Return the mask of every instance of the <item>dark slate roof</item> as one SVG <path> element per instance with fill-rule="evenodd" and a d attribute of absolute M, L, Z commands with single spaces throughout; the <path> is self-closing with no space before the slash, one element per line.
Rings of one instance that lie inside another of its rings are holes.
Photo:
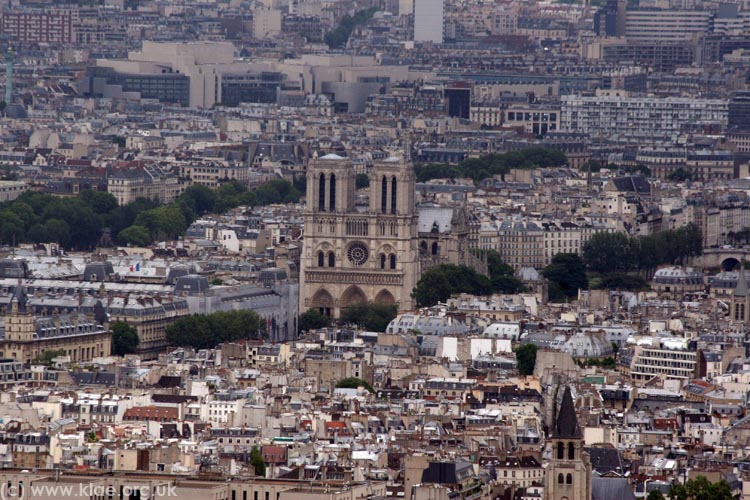
<path fill-rule="evenodd" d="M 588 450 L 593 469 L 597 472 L 604 474 L 611 471 L 619 473 L 623 473 L 623 465 L 618 450 L 614 448 L 604 447 L 593 447 Z"/>
<path fill-rule="evenodd" d="M 422 476 L 422 483 L 435 484 L 458 484 L 468 476 L 473 474 L 473 469 L 471 463 L 460 460 L 456 462 L 431 462 L 426 470 L 424 470 Z"/>
<path fill-rule="evenodd" d="M 554 429 L 553 437 L 558 438 L 574 438 L 579 439 L 583 437 L 579 426 L 570 388 L 569 386 L 566 386 L 562 401 L 558 410 L 557 418 Z"/>
<path fill-rule="evenodd" d="M 113 386 L 115 383 L 115 373 L 105 372 L 72 372 L 71 376 L 77 385 L 96 385 Z"/>
<path fill-rule="evenodd" d="M 592 474 L 592 500 L 635 500 L 635 496 L 628 482 L 627 478 L 623 478 L 601 477 L 597 474 Z"/>
<path fill-rule="evenodd" d="M 615 188 L 621 192 L 629 192 L 641 194 L 650 194 L 651 187 L 647 179 L 641 175 L 635 175 L 631 176 L 627 176 L 615 178 L 612 181 Z"/>

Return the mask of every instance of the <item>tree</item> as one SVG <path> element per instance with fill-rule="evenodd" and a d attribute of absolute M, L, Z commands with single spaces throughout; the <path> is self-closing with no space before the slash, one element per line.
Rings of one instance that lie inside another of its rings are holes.
<path fill-rule="evenodd" d="M 137 331 L 137 329 L 125 322 L 118 321 L 111 324 L 112 336 L 112 346 L 111 351 L 113 355 L 120 356 L 127 354 L 132 354 L 136 352 L 139 342 L 139 337 Z"/>
<path fill-rule="evenodd" d="M 675 182 L 681 182 L 690 181 L 694 179 L 694 175 L 690 172 L 682 167 L 681 167 L 671 172 L 667 175 L 667 180 Z"/>
<path fill-rule="evenodd" d="M 62 349 L 57 350 L 45 350 L 41 355 L 36 357 L 32 362 L 34 364 L 43 364 L 47 366 L 51 366 L 54 358 L 66 355 L 66 351 Z"/>
<path fill-rule="evenodd" d="M 181 197 L 196 215 L 202 215 L 213 211 L 217 197 L 217 193 L 206 186 L 195 184 L 186 189 L 183 193 Z"/>
<path fill-rule="evenodd" d="M 595 288 L 604 289 L 613 289 L 630 290 L 630 291 L 647 289 L 649 284 L 640 276 L 636 274 L 616 273 L 609 273 L 602 276 L 598 284 Z"/>
<path fill-rule="evenodd" d="M 152 241 L 149 231 L 146 227 L 135 225 L 133 225 L 121 231 L 117 236 L 118 241 L 122 244 L 127 245 L 132 245 L 137 247 L 148 246 Z"/>
<path fill-rule="evenodd" d="M 388 325 L 397 315 L 397 306 L 394 304 L 389 304 L 381 302 L 372 302 L 368 303 L 358 303 L 343 309 L 340 320 L 344 323 L 356 324 L 368 331 L 379 332 L 385 332 Z"/>
<path fill-rule="evenodd" d="M 317 309 L 311 308 L 299 316 L 299 329 L 301 332 L 316 329 L 324 328 L 330 325 L 330 318 L 324 315 Z"/>
<path fill-rule="evenodd" d="M 486 258 L 490 279 L 491 291 L 495 293 L 505 293 L 512 294 L 520 292 L 524 290 L 523 282 L 514 276 L 514 269 L 503 261 L 501 256 L 496 250 L 484 250 L 474 252 L 481 258 Z"/>
<path fill-rule="evenodd" d="M 584 244 L 582 249 L 583 259 L 588 269 L 596 273 L 628 272 L 636 269 L 638 265 L 638 254 L 637 243 L 634 239 L 623 233 L 598 232 L 590 237 L 588 241 Z"/>
<path fill-rule="evenodd" d="M 265 322 L 256 312 L 249 310 L 238 310 L 234 311 L 221 311 L 209 315 L 197 314 L 180 318 L 171 325 L 167 327 L 166 332 L 167 339 L 170 344 L 176 346 L 188 346 L 197 349 L 208 349 L 216 347 L 220 343 L 237 341 L 245 339 L 258 339 L 263 337 L 265 333 Z"/>
<path fill-rule="evenodd" d="M 588 279 L 586 275 L 585 266 L 582 260 L 577 254 L 567 253 L 559 253 L 553 257 L 550 265 L 543 269 L 541 274 L 547 278 L 550 282 L 549 293 L 551 301 L 564 301 L 569 298 L 576 297 L 579 289 L 588 289 Z"/>
<path fill-rule="evenodd" d="M 428 307 L 447 300 L 451 295 L 461 293 L 470 293 L 476 295 L 486 295 L 492 292 L 492 284 L 488 278 L 478 273 L 473 269 L 466 266 L 458 266 L 450 264 L 442 264 L 423 273 L 411 295 L 416 300 L 418 307 Z"/>
<path fill-rule="evenodd" d="M 663 494 L 658 490 L 653 490 L 647 495 L 647 500 L 665 500 Z"/>
<path fill-rule="evenodd" d="M 518 370 L 521 375 L 529 375 L 533 374 L 536 361 L 537 349 L 537 345 L 530 343 L 525 343 L 516 349 L 516 357 Z"/>
<path fill-rule="evenodd" d="M 675 485 L 670 491 L 668 495 L 671 500 L 733 500 L 731 488 L 728 483 L 724 480 L 714 483 L 709 482 L 705 476 L 697 476 L 696 478 L 688 480 L 685 485 Z"/>
<path fill-rule="evenodd" d="M 359 387 L 363 387 L 371 393 L 375 392 L 372 386 L 367 382 L 359 378 L 355 377 L 348 377 L 338 381 L 335 387 L 338 388 L 351 388 L 355 389 Z"/>
<path fill-rule="evenodd" d="M 250 456 L 250 462 L 253 467 L 255 471 L 256 476 L 260 476 L 265 477 L 266 467 L 265 463 L 262 456 L 261 450 L 257 446 L 253 446 Z"/>

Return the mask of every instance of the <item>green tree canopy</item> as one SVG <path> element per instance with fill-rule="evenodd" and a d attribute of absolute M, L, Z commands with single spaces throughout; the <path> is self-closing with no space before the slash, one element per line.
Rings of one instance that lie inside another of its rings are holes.
<path fill-rule="evenodd" d="M 724 480 L 714 483 L 709 482 L 705 476 L 697 476 L 696 478 L 688 480 L 685 485 L 675 485 L 669 492 L 668 497 L 672 500 L 732 500 L 733 498 L 731 489 L 728 483 Z"/>
<path fill-rule="evenodd" d="M 588 289 L 588 280 L 584 264 L 580 257 L 576 254 L 570 253 L 559 253 L 553 257 L 550 265 L 543 269 L 541 273 L 550 281 L 549 292 L 549 297 L 550 301 L 557 302 L 564 301 L 570 298 L 576 297 L 579 289 Z"/>
<path fill-rule="evenodd" d="M 356 324 L 368 331 L 379 332 L 385 332 L 388 325 L 397 315 L 397 306 L 394 304 L 389 304 L 381 302 L 370 302 L 368 303 L 358 303 L 350 306 L 342 310 L 341 317 L 341 321 L 344 323 Z"/>
<path fill-rule="evenodd" d="M 261 450 L 258 446 L 254 446 L 251 450 L 250 458 L 250 462 L 253 467 L 255 471 L 255 475 L 258 476 L 265 477 L 266 470 L 266 466 L 262 456 Z"/>
<path fill-rule="evenodd" d="M 167 341 L 174 346 L 188 346 L 197 349 L 208 349 L 216 347 L 219 343 L 236 341 L 244 339 L 258 339 L 263 337 L 265 333 L 265 321 L 253 311 L 247 310 L 239 310 L 235 311 L 217 312 L 209 315 L 197 314 L 180 318 L 166 329 Z"/>
<path fill-rule="evenodd" d="M 628 272 L 636 269 L 638 265 L 638 242 L 622 232 L 611 233 L 605 232 L 598 232 L 590 237 L 582 249 L 582 256 L 587 266 L 591 271 L 599 273 Z"/>
<path fill-rule="evenodd" d="M 530 148 L 526 149 L 499 154 L 494 153 L 475 158 L 469 158 L 457 165 L 437 164 L 421 164 L 415 166 L 416 177 L 418 182 L 425 182 L 432 179 L 451 178 L 470 178 L 476 182 L 498 175 L 504 175 L 512 169 L 522 169 L 543 168 L 567 165 L 567 157 L 563 152 L 545 148 Z"/>
<path fill-rule="evenodd" d="M 140 247 L 149 245 L 152 241 L 149 230 L 143 226 L 133 225 L 121 231 L 117 236 L 118 242 L 124 245 L 131 245 Z"/>
<path fill-rule="evenodd" d="M 419 307 L 433 306 L 439 302 L 445 302 L 452 294 L 467 293 L 478 295 L 486 295 L 491 293 L 492 286 L 490 280 L 473 269 L 466 266 L 458 266 L 450 264 L 443 264 L 430 269 L 423 273 L 415 288 L 412 292 L 412 296 L 416 301 Z"/>
<path fill-rule="evenodd" d="M 657 490 L 653 490 L 647 495 L 647 500 L 666 500 L 661 492 L 662 491 Z"/>
<path fill-rule="evenodd" d="M 521 375 L 529 375 L 533 374 L 536 361 L 537 351 L 537 345 L 530 343 L 520 345 L 516 350 L 516 357 L 518 370 Z"/>
<path fill-rule="evenodd" d="M 359 378 L 355 377 L 348 377 L 338 381 L 335 388 L 346 388 L 355 389 L 359 387 L 363 387 L 371 393 L 375 392 L 373 387 L 367 382 Z"/>
<path fill-rule="evenodd" d="M 111 324 L 112 336 L 112 347 L 111 351 L 113 355 L 120 356 L 127 354 L 132 354 L 136 352 L 139 342 L 139 337 L 136 328 L 133 327 L 126 322 L 118 321 Z"/>
<path fill-rule="evenodd" d="M 299 316 L 298 324 L 300 332 L 308 331 L 310 330 L 324 328 L 330 325 L 330 318 L 324 315 L 317 309 L 312 308 L 307 310 L 307 311 Z"/>

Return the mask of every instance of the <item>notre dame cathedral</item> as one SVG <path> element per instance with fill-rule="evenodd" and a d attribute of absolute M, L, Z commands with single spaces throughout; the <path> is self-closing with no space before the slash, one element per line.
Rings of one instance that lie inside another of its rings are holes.
<path fill-rule="evenodd" d="M 360 207 L 355 204 L 355 170 L 350 160 L 334 154 L 312 159 L 307 170 L 307 186 L 303 244 L 300 271 L 300 312 L 314 308 L 331 317 L 338 318 L 344 308 L 361 302 L 380 302 L 396 304 L 401 312 L 413 308 L 411 294 L 422 270 L 441 263 L 468 264 L 481 269 L 481 263 L 470 254 L 472 229 L 468 216 L 462 208 L 431 207 L 417 212 L 415 179 L 412 164 L 402 158 L 392 157 L 375 163 L 369 174 L 369 205 Z"/>
<path fill-rule="evenodd" d="M 301 311 L 314 307 L 330 317 L 339 317 L 342 309 L 359 302 L 377 301 L 398 304 L 400 309 L 411 308 L 410 294 L 416 283 L 418 271 L 417 226 L 418 220 L 415 210 L 415 184 L 413 171 L 403 160 L 392 158 L 376 164 L 370 177 L 370 201 L 366 210 L 357 210 L 355 203 L 355 171 L 350 161 L 332 153 L 312 161 L 308 168 L 306 206 L 304 217 L 304 235 L 300 279 Z"/>

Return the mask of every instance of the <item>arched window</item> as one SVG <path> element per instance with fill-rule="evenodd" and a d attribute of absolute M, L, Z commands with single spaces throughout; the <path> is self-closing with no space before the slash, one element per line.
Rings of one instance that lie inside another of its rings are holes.
<path fill-rule="evenodd" d="M 395 268 L 396 270 L 396 256 L 395 254 L 391 254 L 390 257 L 390 269 L 394 270 Z"/>
<path fill-rule="evenodd" d="M 566 484 L 571 485 L 573 484 L 572 474 L 568 473 L 566 477 Z"/>
<path fill-rule="evenodd" d="M 325 191 L 326 187 L 325 182 L 325 177 L 323 173 L 321 173 L 319 179 L 319 211 L 325 211 Z"/>
<path fill-rule="evenodd" d="M 438 244 L 437 242 L 433 242 L 432 244 L 431 251 L 432 255 L 438 255 Z"/>
<path fill-rule="evenodd" d="M 336 178 L 335 174 L 331 174 L 330 180 L 329 203 L 329 209 L 332 213 L 336 211 Z"/>
<path fill-rule="evenodd" d="M 381 254 L 380 257 L 380 263 L 381 269 L 385 269 L 386 259 L 386 258 L 385 254 Z"/>
<path fill-rule="evenodd" d="M 334 252 L 329 252 L 328 255 L 328 266 L 331 267 L 335 267 L 335 257 Z"/>
<path fill-rule="evenodd" d="M 564 459 L 564 443 L 560 442 L 558 442 L 557 447 L 557 459 Z"/>
<path fill-rule="evenodd" d="M 397 181 L 395 175 L 392 179 L 391 192 L 391 213 L 396 215 L 397 211 Z"/>
<path fill-rule="evenodd" d="M 325 263 L 324 253 L 321 251 L 319 251 L 318 254 L 318 267 L 324 267 Z"/>
<path fill-rule="evenodd" d="M 563 484 L 564 482 L 564 477 L 562 473 L 561 472 L 558 476 L 557 480 L 558 484 Z"/>
<path fill-rule="evenodd" d="M 573 443 L 569 441 L 568 446 L 568 459 L 571 460 L 575 459 L 575 447 Z"/>
<path fill-rule="evenodd" d="M 382 178 L 381 189 L 381 209 L 382 213 L 386 213 L 387 211 L 387 179 L 384 175 Z"/>
<path fill-rule="evenodd" d="M 420 244 L 420 248 L 426 253 L 428 248 L 427 242 L 426 241 L 422 241 Z"/>

